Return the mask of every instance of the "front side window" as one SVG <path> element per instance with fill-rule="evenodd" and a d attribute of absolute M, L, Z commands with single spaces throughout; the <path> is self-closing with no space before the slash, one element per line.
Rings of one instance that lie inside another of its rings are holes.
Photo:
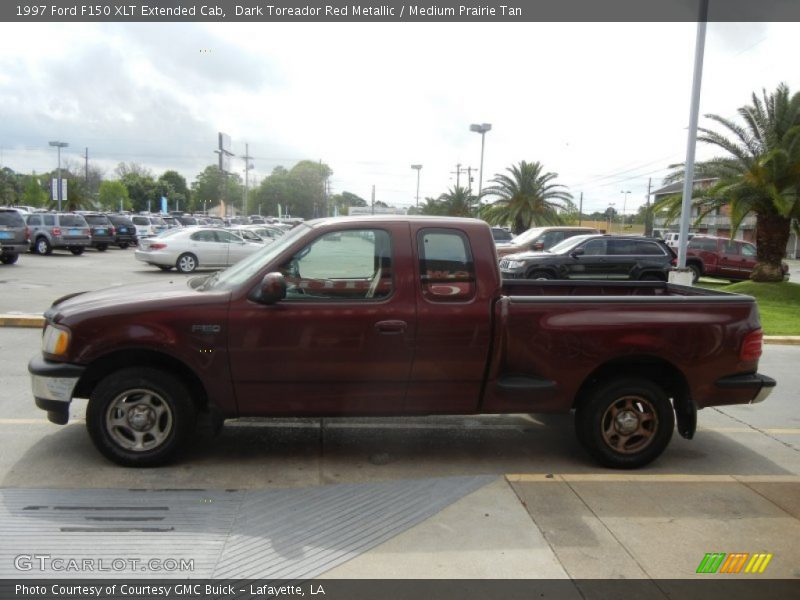
<path fill-rule="evenodd" d="M 287 300 L 370 300 L 388 297 L 393 292 L 391 237 L 385 230 L 366 229 L 326 233 L 298 252 L 279 268 L 287 282 Z"/>
<path fill-rule="evenodd" d="M 475 269 L 468 240 L 462 232 L 440 229 L 429 229 L 418 232 L 418 245 L 420 274 L 423 296 L 430 301 L 465 301 L 473 298 L 475 294 Z"/>
<path fill-rule="evenodd" d="M 590 256 L 607 255 L 606 247 L 608 241 L 604 239 L 594 239 L 587 242 L 583 247 L 585 255 Z"/>
<path fill-rule="evenodd" d="M 753 245 L 748 243 L 744 243 L 741 247 L 741 251 L 742 255 L 749 257 L 756 257 L 757 253 L 756 247 Z"/>

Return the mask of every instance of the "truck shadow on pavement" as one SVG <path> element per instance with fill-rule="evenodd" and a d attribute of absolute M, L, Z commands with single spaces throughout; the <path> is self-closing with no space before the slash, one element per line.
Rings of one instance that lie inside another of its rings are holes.
<path fill-rule="evenodd" d="M 651 465 L 635 471 L 616 471 L 597 466 L 576 442 L 570 415 L 447 417 L 238 420 L 229 421 L 217 437 L 201 432 L 172 465 L 151 469 L 122 468 L 107 461 L 92 447 L 82 421 L 60 428 L 43 423 L 41 436 L 28 448 L 15 447 L 10 439 L 1 487 L 251 489 L 474 475 L 577 473 L 586 474 L 792 475 L 790 471 L 764 455 L 764 442 L 791 461 L 797 454 L 768 437 L 755 449 L 719 432 L 700 431 L 692 442 L 675 435 L 665 453 Z"/>

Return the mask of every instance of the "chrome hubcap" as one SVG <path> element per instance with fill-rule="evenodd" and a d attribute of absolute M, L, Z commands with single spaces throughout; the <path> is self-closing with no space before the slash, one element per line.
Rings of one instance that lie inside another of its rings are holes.
<path fill-rule="evenodd" d="M 654 405 L 647 397 L 635 395 L 621 396 L 611 404 L 603 415 L 601 422 L 603 440 L 612 450 L 624 454 L 633 454 L 642 451 L 652 443 L 659 426 L 658 418 Z"/>
<path fill-rule="evenodd" d="M 122 448 L 136 452 L 148 451 L 159 447 L 168 439 L 173 429 L 174 420 L 172 411 L 166 401 L 156 392 L 146 389 L 133 389 L 121 393 L 110 403 L 105 422 L 107 431 L 112 440 Z"/>

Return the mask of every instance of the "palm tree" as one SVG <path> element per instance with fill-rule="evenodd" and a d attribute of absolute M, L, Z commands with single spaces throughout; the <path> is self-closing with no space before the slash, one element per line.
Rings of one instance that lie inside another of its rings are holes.
<path fill-rule="evenodd" d="M 716 178 L 719 182 L 705 190 L 695 192 L 694 204 L 699 208 L 700 219 L 722 206 L 729 205 L 732 225 L 732 234 L 738 230 L 746 216 L 753 213 L 756 217 L 756 239 L 758 263 L 751 276 L 753 281 L 783 281 L 781 264 L 791 230 L 792 220 L 800 217 L 800 93 L 790 94 L 788 87 L 782 83 L 772 94 L 762 91 L 763 99 L 752 93 L 752 105 L 740 107 L 738 113 L 744 122 L 744 126 L 715 114 L 705 116 L 723 127 L 728 137 L 711 129 L 699 128 L 698 140 L 718 147 L 725 151 L 726 155 L 696 164 L 695 169 L 697 178 Z M 680 197 L 669 197 L 660 202 L 658 208 L 665 210 L 669 219 L 680 213 Z M 671 183 L 683 179 L 684 170 L 680 167 L 664 181 Z"/>
<path fill-rule="evenodd" d="M 538 162 L 529 163 L 522 160 L 519 164 L 508 168 L 510 175 L 498 174 L 488 183 L 494 184 L 484 189 L 482 196 L 496 196 L 496 201 L 481 208 L 481 216 L 489 223 L 495 225 L 511 224 L 515 234 L 519 234 L 535 225 L 556 225 L 564 222 L 560 212 L 575 210 L 571 194 L 567 192 L 565 186 L 551 182 L 557 177 L 557 173 L 545 172 L 542 164 Z"/>
<path fill-rule="evenodd" d="M 420 209 L 420 214 L 441 216 L 470 217 L 474 215 L 474 209 L 477 198 L 471 194 L 471 190 L 458 186 L 452 188 L 435 199 L 431 198 L 426 198 L 425 203 Z"/>

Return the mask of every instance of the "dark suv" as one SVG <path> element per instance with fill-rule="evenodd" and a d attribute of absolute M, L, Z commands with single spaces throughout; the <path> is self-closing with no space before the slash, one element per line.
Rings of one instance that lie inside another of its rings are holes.
<path fill-rule="evenodd" d="M 28 238 L 28 232 L 25 221 L 20 212 L 14 209 L 4 208 L 0 208 L 0 261 L 3 264 L 13 264 L 17 262 L 20 253 L 27 251 L 29 243 Z"/>
<path fill-rule="evenodd" d="M 101 252 L 107 250 L 108 246 L 115 242 L 115 227 L 106 215 L 99 213 L 82 212 L 81 214 L 85 219 L 89 225 L 92 238 L 91 246 Z"/>
<path fill-rule="evenodd" d="M 111 222 L 115 229 L 114 241 L 113 243 L 122 249 L 127 249 L 129 246 L 137 244 L 136 227 L 130 217 L 124 215 L 108 214 L 106 215 Z"/>
<path fill-rule="evenodd" d="M 505 278 L 554 279 L 654 280 L 666 281 L 670 270 L 675 264 L 676 255 L 662 240 L 642 237 L 606 235 L 582 235 L 569 238 L 546 251 L 521 253 L 507 256 L 500 261 L 501 274 Z"/>
<path fill-rule="evenodd" d="M 535 227 L 527 230 L 509 241 L 498 244 L 496 249 L 498 257 L 503 257 L 507 255 L 530 251 L 540 251 L 547 250 L 566 239 L 574 236 L 592 234 L 601 234 L 599 230 L 588 227 L 562 226 L 549 226 L 547 227 Z"/>

